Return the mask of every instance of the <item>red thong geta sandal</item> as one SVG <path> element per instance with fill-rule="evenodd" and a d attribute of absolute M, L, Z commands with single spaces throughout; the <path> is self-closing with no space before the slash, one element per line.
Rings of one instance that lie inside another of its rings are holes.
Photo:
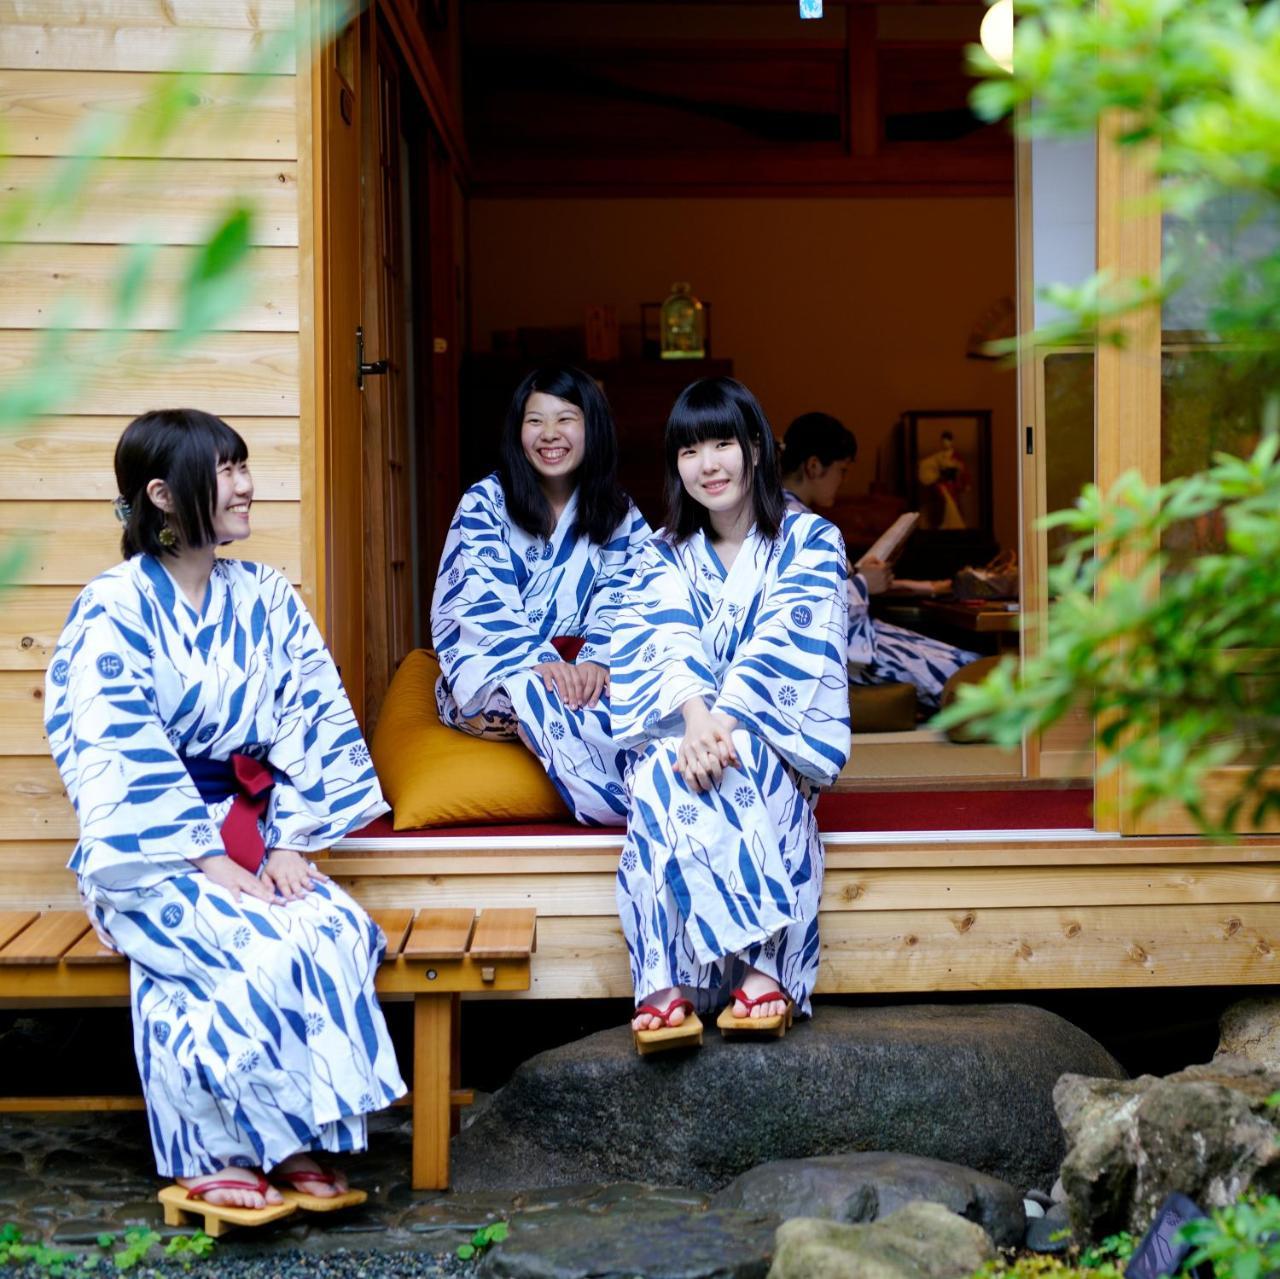
<path fill-rule="evenodd" d="M 671 1028 L 670 1017 L 678 1009 L 682 1009 L 688 1014 L 694 1013 L 694 1005 L 688 998 L 676 997 L 671 1000 L 664 1011 L 651 1004 L 641 1004 L 634 1009 L 633 1018 L 643 1015 L 658 1017 L 662 1024 L 663 1028 Z"/>
<path fill-rule="evenodd" d="M 285 1172 L 273 1171 L 271 1175 L 273 1181 L 283 1183 L 289 1188 L 300 1193 L 308 1193 L 301 1190 L 298 1182 L 318 1183 L 336 1190 L 338 1183 L 338 1175 L 331 1170 L 319 1168 L 315 1171 L 295 1170 Z"/>
<path fill-rule="evenodd" d="M 790 1005 L 790 997 L 780 990 L 775 990 L 753 998 L 749 997 L 743 988 L 731 990 L 731 1001 L 741 1003 L 747 1008 L 748 1017 L 754 1008 L 761 1005 L 774 1002 L 780 1002 Z M 745 1020 L 745 1018 L 738 1018 L 738 1020 Z"/>
<path fill-rule="evenodd" d="M 205 1194 L 211 1191 L 220 1190 L 250 1191 L 265 1196 L 270 1187 L 267 1179 L 259 1174 L 254 1183 L 241 1179 L 224 1178 L 213 1175 L 208 1179 L 202 1179 L 201 1183 L 192 1187 L 184 1187 L 187 1193 L 187 1198 L 203 1202 Z M 228 1205 L 210 1205 L 214 1207 L 224 1207 Z"/>

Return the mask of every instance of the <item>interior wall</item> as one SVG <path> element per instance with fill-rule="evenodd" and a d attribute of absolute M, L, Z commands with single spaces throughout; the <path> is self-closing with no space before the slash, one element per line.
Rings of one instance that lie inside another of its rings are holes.
<path fill-rule="evenodd" d="M 994 302 L 1015 292 L 1015 227 L 1013 199 L 579 199 L 475 199 L 470 203 L 471 317 L 474 349 L 488 350 L 493 330 L 581 324 L 587 303 L 614 305 L 621 324 L 638 323 L 640 302 L 662 299 L 673 281 L 686 279 L 713 308 L 713 355 L 734 360 L 737 375 L 757 393 L 778 435 L 795 415 L 816 408 L 839 416 L 858 436 L 860 453 L 846 485 L 849 494 L 867 493 L 880 452 L 885 479 L 892 479 L 891 429 L 906 409 L 992 409 L 995 531 L 1002 547 L 1017 545 L 1017 453 L 1015 374 L 993 362 L 966 358 L 969 333 Z"/>

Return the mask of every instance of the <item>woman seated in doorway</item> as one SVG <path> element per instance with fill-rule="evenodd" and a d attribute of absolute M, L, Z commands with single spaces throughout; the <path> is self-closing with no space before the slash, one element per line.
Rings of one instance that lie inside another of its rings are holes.
<path fill-rule="evenodd" d="M 114 453 L 124 561 L 92 580 L 74 603 L 48 669 L 46 725 L 51 749 L 80 821 L 80 838 L 70 863 L 98 934 L 131 960 L 135 1048 L 158 1169 L 212 1205 L 257 1209 L 282 1202 L 276 1183 L 323 1198 L 346 1191 L 346 1177 L 315 1162 L 311 1153 L 359 1151 L 366 1146 L 366 1117 L 406 1092 L 372 985 L 385 939 L 361 908 L 308 861 L 308 856 L 387 810 L 359 729 L 325 644 L 289 582 L 271 567 L 216 556 L 216 547 L 248 538 L 253 490 L 244 440 L 220 419 L 193 409 L 145 413 L 126 428 Z"/>
<path fill-rule="evenodd" d="M 632 1025 L 643 1053 L 701 1036 L 694 1006 L 710 1008 L 722 990 L 733 993 L 719 1023 L 727 1033 L 782 1033 L 794 1008 L 807 1014 L 819 957 L 818 916 L 824 861 L 814 813 L 819 787 L 833 783 L 848 758 L 850 731 L 845 659 L 845 550 L 838 530 L 818 515 L 785 512 L 769 425 L 751 391 L 731 378 L 696 381 L 679 396 L 665 429 L 667 527 L 647 544 L 636 568 L 634 587 L 614 623 L 611 663 L 613 730 L 617 744 L 627 747 L 630 814 L 616 891 L 638 1005 Z"/>
<path fill-rule="evenodd" d="M 648 525 L 616 482 L 617 449 L 613 419 L 603 392 L 587 374 L 570 367 L 550 367 L 531 372 L 515 391 L 503 426 L 497 471 L 467 490 L 450 525 L 432 603 L 432 634 L 442 671 L 436 693 L 441 721 L 474 736 L 520 740 L 534 753 L 578 821 L 592 825 L 623 825 L 626 813 L 621 776 L 622 754 L 611 740 L 609 720 L 609 636 L 639 546 L 651 535 Z"/>
<path fill-rule="evenodd" d="M 852 566 L 848 578 L 848 659 L 850 684 L 862 685 L 905 683 L 915 686 L 920 705 L 930 714 L 938 709 L 945 682 L 958 670 L 981 656 L 905 628 L 870 618 L 870 596 L 884 592 L 894 582 L 891 570 L 877 559 L 864 559 Z M 796 418 L 784 437 L 781 470 L 787 506 L 794 511 L 831 508 L 857 452 L 856 438 L 837 418 L 816 411 Z"/>

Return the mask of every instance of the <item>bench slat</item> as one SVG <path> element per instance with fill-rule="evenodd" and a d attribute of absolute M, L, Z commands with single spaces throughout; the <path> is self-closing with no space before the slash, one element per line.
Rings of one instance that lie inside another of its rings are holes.
<path fill-rule="evenodd" d="M 390 960 L 395 958 L 400 954 L 407 938 L 415 913 L 409 909 L 387 909 L 370 912 L 371 917 L 382 930 L 387 939 L 388 946 L 386 958 Z"/>
<path fill-rule="evenodd" d="M 54 964 L 90 929 L 89 921 L 82 911 L 51 911 L 43 914 L 14 938 L 0 953 L 0 964 L 32 963 L 37 964 Z"/>
<path fill-rule="evenodd" d="M 94 929 L 90 927 L 87 932 L 62 956 L 66 964 L 103 964 L 127 962 L 122 955 L 101 944 Z"/>
<path fill-rule="evenodd" d="M 5 910 L 0 912 L 0 951 L 38 916 L 35 911 Z"/>
<path fill-rule="evenodd" d="M 528 957 L 536 945 L 536 910 L 532 908 L 489 908 L 482 912 L 476 925 L 469 952 L 474 959 L 520 959 Z"/>
<path fill-rule="evenodd" d="M 420 910 L 402 953 L 406 958 L 443 960 L 461 958 L 466 952 L 476 913 L 470 909 Z"/>

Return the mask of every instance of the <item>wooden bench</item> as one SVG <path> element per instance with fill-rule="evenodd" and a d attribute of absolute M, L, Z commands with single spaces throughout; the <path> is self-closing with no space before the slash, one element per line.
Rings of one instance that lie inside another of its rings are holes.
<path fill-rule="evenodd" d="M 446 1189 L 449 1181 L 449 1142 L 458 1106 L 469 1103 L 471 1095 L 459 1089 L 459 1022 L 461 993 L 483 991 L 512 992 L 529 990 L 536 937 L 536 910 L 523 908 L 488 908 L 478 914 L 472 909 L 386 909 L 370 912 L 388 938 L 388 950 L 375 982 L 383 999 L 414 999 L 414 1033 L 411 1102 L 413 1113 L 412 1183 L 415 1189 Z M 55 1007 L 128 1002 L 129 966 L 119 955 L 102 947 L 83 912 L 4 910 L 0 912 L 0 1008 Z M 81 1109 L 131 1109 L 143 1106 L 140 1097 L 0 1097 L 0 1113 Z"/>

